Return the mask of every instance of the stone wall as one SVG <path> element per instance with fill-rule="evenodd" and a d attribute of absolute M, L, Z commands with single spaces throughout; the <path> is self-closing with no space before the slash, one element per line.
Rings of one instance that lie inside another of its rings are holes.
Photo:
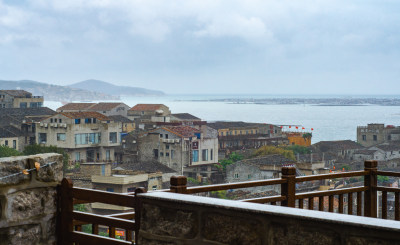
<path fill-rule="evenodd" d="M 323 245 L 332 244 L 400 244 L 400 221 L 380 220 L 370 218 L 299 209 L 226 200 L 170 193 L 155 192 L 140 195 L 143 201 L 141 224 L 139 235 L 139 244 L 181 245 L 192 244 L 213 245 L 236 244 L 246 245 L 277 244 L 319 244 Z"/>
<path fill-rule="evenodd" d="M 62 167 L 62 155 L 53 153 L 28 156 L 0 158 L 0 244 L 55 244 L 56 240 L 56 202 L 57 198 L 56 187 L 61 181 L 63 176 Z M 35 168 L 35 162 L 40 163 L 41 167 L 38 171 L 36 170 L 30 171 L 28 175 L 20 174 L 14 176 L 3 178 L 16 173 L 21 173 L 25 169 L 30 169 Z M 49 163 L 54 163 L 47 166 L 43 166 Z"/>

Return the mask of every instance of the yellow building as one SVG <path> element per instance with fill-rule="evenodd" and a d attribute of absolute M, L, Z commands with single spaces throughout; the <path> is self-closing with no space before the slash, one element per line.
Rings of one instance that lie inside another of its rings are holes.
<path fill-rule="evenodd" d="M 288 132 L 284 134 L 286 134 L 289 141 L 290 145 L 294 145 L 309 146 L 311 145 L 311 141 L 312 135 L 311 133 L 304 132 Z"/>

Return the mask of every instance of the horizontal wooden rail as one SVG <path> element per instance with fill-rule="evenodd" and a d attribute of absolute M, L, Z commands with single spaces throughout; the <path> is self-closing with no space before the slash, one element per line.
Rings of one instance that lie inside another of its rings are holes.
<path fill-rule="evenodd" d="M 376 174 L 378 175 L 385 176 L 400 177 L 400 172 L 396 172 L 384 171 L 377 171 Z"/>
<path fill-rule="evenodd" d="M 295 178 L 296 183 L 308 181 L 321 180 L 329 179 L 340 178 L 351 177 L 364 176 L 368 174 L 368 171 L 353 171 L 351 172 L 340 173 L 328 174 L 315 175 L 296 177 L 296 180 Z"/>
<path fill-rule="evenodd" d="M 400 192 L 400 188 L 390 187 L 376 186 L 378 187 L 373 188 L 377 191 L 381 191 L 392 192 Z"/>
<path fill-rule="evenodd" d="M 134 196 L 125 195 L 118 193 L 114 193 L 105 191 L 95 190 L 83 188 L 74 187 L 73 186 L 72 191 L 73 198 L 80 200 L 83 200 L 89 202 L 98 202 L 115 205 L 129 207 L 134 207 L 135 200 Z"/>
<path fill-rule="evenodd" d="M 354 187 L 352 188 L 347 188 L 339 189 L 324 191 L 319 191 L 311 192 L 296 194 L 295 198 L 298 199 L 302 199 L 316 197 L 327 196 L 343 194 L 350 193 L 360 192 L 368 190 L 368 187 Z"/>
<path fill-rule="evenodd" d="M 74 231 L 70 233 L 70 237 L 73 242 L 88 245 L 132 245 L 132 242 L 128 241 L 125 241 L 113 238 L 90 234 L 77 231 Z"/>
<path fill-rule="evenodd" d="M 106 217 L 111 217 L 125 219 L 134 219 L 135 217 L 135 212 L 127 212 L 123 213 L 119 213 L 107 215 L 104 216 Z"/>
<path fill-rule="evenodd" d="M 75 210 L 72 214 L 73 219 L 80 221 L 89 222 L 87 223 L 102 225 L 120 228 L 129 230 L 133 230 L 137 227 L 135 221 L 133 221 L 122 219 L 111 217 L 106 217 L 94 214 L 76 211 Z"/>
<path fill-rule="evenodd" d="M 265 197 L 255 198 L 240 200 L 242 202 L 261 203 L 276 202 L 287 200 L 285 196 L 276 195 L 278 196 L 273 196 Z"/>
<path fill-rule="evenodd" d="M 214 191 L 225 190 L 234 189 L 245 188 L 261 186 L 273 185 L 282 184 L 287 182 L 287 180 L 283 179 L 267 179 L 269 180 L 249 181 L 245 182 L 235 183 L 220 184 L 203 186 L 189 187 L 186 189 L 185 194 L 192 194 L 196 193 Z"/>

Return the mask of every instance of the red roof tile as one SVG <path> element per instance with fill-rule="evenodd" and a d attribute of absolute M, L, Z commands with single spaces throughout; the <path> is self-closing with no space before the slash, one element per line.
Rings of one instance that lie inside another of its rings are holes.
<path fill-rule="evenodd" d="M 57 111 L 72 110 L 83 110 L 88 109 L 92 106 L 96 104 L 94 103 L 69 103 L 57 109 Z"/>
<path fill-rule="evenodd" d="M 160 109 L 161 106 L 166 106 L 162 104 L 138 104 L 136 105 L 129 110 L 132 111 L 154 111 Z"/>
<path fill-rule="evenodd" d="M 104 115 L 100 113 L 96 112 L 63 112 L 59 114 L 61 114 L 65 116 L 73 119 L 82 118 L 95 118 L 102 121 L 111 120 L 111 119 Z"/>
<path fill-rule="evenodd" d="M 194 133 L 199 133 L 200 131 L 195 128 L 188 126 L 177 126 L 173 127 L 164 127 L 162 128 L 168 131 L 183 137 L 189 137 L 194 136 Z"/>
<path fill-rule="evenodd" d="M 98 103 L 94 105 L 89 108 L 92 111 L 106 111 L 111 110 L 116 107 L 121 105 L 122 104 L 124 103 L 110 103 L 100 102 L 102 103 Z"/>

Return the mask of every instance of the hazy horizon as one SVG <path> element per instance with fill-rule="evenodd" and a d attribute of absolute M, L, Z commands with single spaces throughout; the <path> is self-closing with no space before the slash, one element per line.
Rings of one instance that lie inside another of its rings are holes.
<path fill-rule="evenodd" d="M 400 72 L 400 2 L 392 0 L 378 1 L 352 1 L 310 0 L 294 1 L 284 0 L 252 1 L 179 0 L 163 1 L 157 0 L 139 1 L 113 0 L 73 1 L 51 0 L 24 0 L 18 1 L 0 0 L 0 68 L 1 80 L 19 80 L 26 79 L 66 86 L 92 77 L 115 84 L 161 90 L 169 94 L 253 94 L 257 93 L 268 94 L 386 94 L 393 95 L 400 94 L 398 83 Z"/>

